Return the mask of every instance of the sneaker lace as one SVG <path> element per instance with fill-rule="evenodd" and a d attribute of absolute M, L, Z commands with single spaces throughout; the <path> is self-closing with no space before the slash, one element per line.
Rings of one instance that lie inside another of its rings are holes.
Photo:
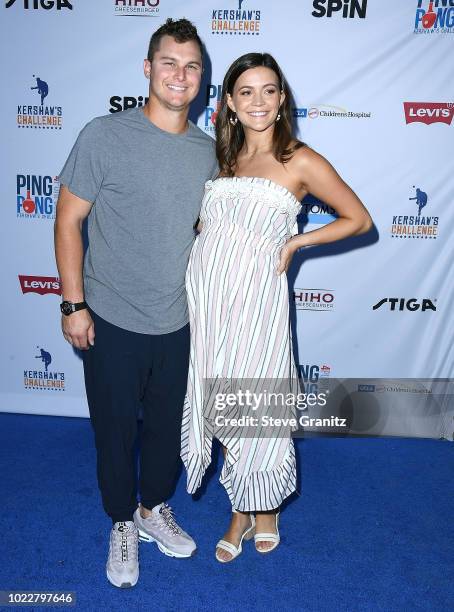
<path fill-rule="evenodd" d="M 163 520 L 163 527 L 167 529 L 167 531 L 174 535 L 179 535 L 182 531 L 176 521 L 174 517 L 174 512 L 168 504 L 164 503 L 160 509 L 159 512 Z"/>
<path fill-rule="evenodd" d="M 123 563 L 137 559 L 137 535 L 131 530 L 127 528 L 123 531 L 115 530 L 113 532 L 113 555 L 115 561 Z"/>

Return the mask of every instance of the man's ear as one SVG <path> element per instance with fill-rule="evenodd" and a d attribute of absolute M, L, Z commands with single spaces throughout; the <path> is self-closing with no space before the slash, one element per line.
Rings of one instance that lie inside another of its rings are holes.
<path fill-rule="evenodd" d="M 151 62 L 147 59 L 145 59 L 144 62 L 143 66 L 144 74 L 147 79 L 149 79 L 151 74 Z"/>

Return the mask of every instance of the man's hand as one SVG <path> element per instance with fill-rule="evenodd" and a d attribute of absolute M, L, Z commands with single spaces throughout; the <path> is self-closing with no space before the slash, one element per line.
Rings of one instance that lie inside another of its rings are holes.
<path fill-rule="evenodd" d="M 68 316 L 62 314 L 62 329 L 64 338 L 75 348 L 82 350 L 88 350 L 89 346 L 93 346 L 95 337 L 94 324 L 92 319 L 87 309 L 85 309 L 73 313 Z"/>

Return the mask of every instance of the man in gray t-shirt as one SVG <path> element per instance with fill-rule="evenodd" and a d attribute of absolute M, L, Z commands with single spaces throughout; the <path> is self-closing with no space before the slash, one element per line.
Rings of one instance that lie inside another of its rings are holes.
<path fill-rule="evenodd" d="M 156 543 L 163 553 L 178 557 L 190 557 L 197 548 L 192 538 L 178 526 L 166 501 L 171 495 L 179 463 L 181 416 L 186 387 L 189 352 L 189 328 L 184 279 L 205 182 L 218 172 L 213 140 L 188 120 L 189 105 L 199 92 L 202 70 L 202 44 L 193 25 L 185 19 L 174 21 L 170 19 L 151 36 L 148 57 L 143 66 L 150 83 L 147 106 L 93 119 L 81 132 L 60 175 L 61 188 L 56 221 L 56 258 L 62 284 L 62 327 L 65 338 L 83 353 L 86 390 L 96 444 L 98 481 L 104 508 L 113 522 L 106 570 L 109 581 L 117 587 L 134 586 L 139 578 L 137 538 Z M 142 404 L 144 422 L 141 429 L 139 490 L 141 502 L 137 508 L 134 448 L 137 436 L 137 412 Z M 82 221 L 88 216 L 89 243 L 83 267 Z"/>

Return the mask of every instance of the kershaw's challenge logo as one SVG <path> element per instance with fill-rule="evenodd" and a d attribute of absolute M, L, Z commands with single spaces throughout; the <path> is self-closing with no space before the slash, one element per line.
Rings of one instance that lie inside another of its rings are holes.
<path fill-rule="evenodd" d="M 22 291 L 23 294 L 30 293 L 36 293 L 40 295 L 53 294 L 61 296 L 61 288 L 60 279 L 56 277 L 32 276 L 19 275 L 19 280 Z"/>
<path fill-rule="evenodd" d="M 114 0 L 114 10 L 116 16 L 124 16 L 153 17 L 159 15 L 159 8 L 160 0 Z"/>
<path fill-rule="evenodd" d="M 413 215 L 393 215 L 393 219 L 391 229 L 391 237 L 401 238 L 436 239 L 438 235 L 439 216 L 422 215 L 421 213 L 428 203 L 428 196 L 426 192 L 417 187 L 413 186 L 415 190 L 415 195 L 409 198 L 410 201 L 415 201 L 417 208 L 417 214 Z"/>
<path fill-rule="evenodd" d="M 454 103 L 415 102 L 404 102 L 404 108 L 406 124 L 414 122 L 420 122 L 428 125 L 437 122 L 451 124 L 454 112 Z"/>
<path fill-rule="evenodd" d="M 25 389 L 30 390 L 40 390 L 61 391 L 65 391 L 65 374 L 62 372 L 48 370 L 52 362 L 52 357 L 50 353 L 44 349 L 39 347 L 36 347 L 40 354 L 35 355 L 35 359 L 39 359 L 44 369 L 27 369 L 23 371 L 24 385 Z"/>
<path fill-rule="evenodd" d="M 36 81 L 36 85 L 30 87 L 30 90 L 35 90 L 40 99 L 40 104 L 25 104 L 17 106 L 17 123 L 18 127 L 26 128 L 45 129 L 61 129 L 63 116 L 62 107 L 54 105 L 48 106 L 43 103 L 49 94 L 49 88 L 48 83 L 40 78 L 33 75 Z"/>
<path fill-rule="evenodd" d="M 259 35 L 261 22 L 261 10 L 254 9 L 250 9 L 249 6 L 243 7 L 245 0 L 236 0 L 235 4 L 237 5 L 237 9 L 212 9 L 211 22 L 211 28 L 212 34 L 241 35 Z"/>
<path fill-rule="evenodd" d="M 427 34 L 454 33 L 454 0 L 417 0 L 417 4 L 414 27 L 414 33 L 419 34 Z"/>
<path fill-rule="evenodd" d="M 23 174 L 16 176 L 16 213 L 18 218 L 37 219 L 55 219 L 55 209 L 59 191 L 59 184 L 58 177 Z"/>

